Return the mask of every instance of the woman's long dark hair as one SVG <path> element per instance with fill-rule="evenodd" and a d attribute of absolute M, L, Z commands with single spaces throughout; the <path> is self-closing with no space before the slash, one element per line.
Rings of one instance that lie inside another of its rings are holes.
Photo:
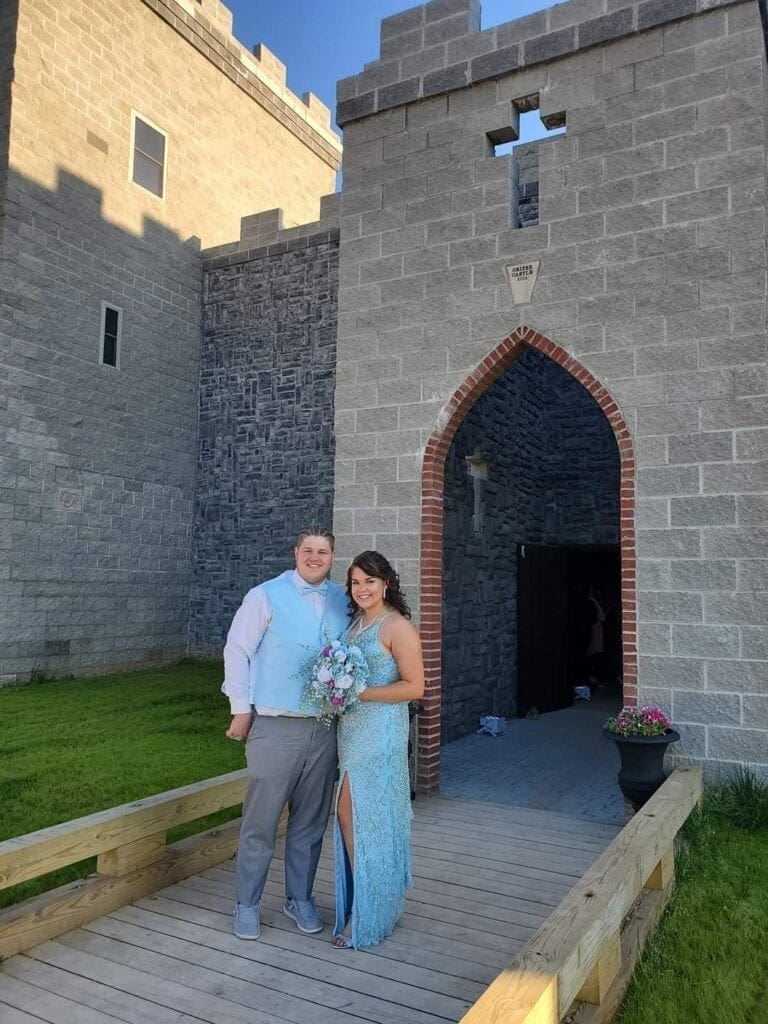
<path fill-rule="evenodd" d="M 347 592 L 352 613 L 358 613 L 360 609 L 352 597 L 351 580 L 352 571 L 356 568 L 368 576 L 380 579 L 385 582 L 386 588 L 385 602 L 407 619 L 411 619 L 411 613 L 400 588 L 400 578 L 386 558 L 378 552 L 369 550 L 361 553 L 355 557 L 349 567 L 347 574 Z"/>

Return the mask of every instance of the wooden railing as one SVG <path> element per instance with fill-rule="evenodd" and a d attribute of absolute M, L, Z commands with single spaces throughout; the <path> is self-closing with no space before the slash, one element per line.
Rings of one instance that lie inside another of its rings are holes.
<path fill-rule="evenodd" d="M 558 1024 L 568 1012 L 574 1024 L 602 1024 L 612 1019 L 640 949 L 657 922 L 670 895 L 674 877 L 674 844 L 676 835 L 702 796 L 701 769 L 678 768 L 596 861 L 504 972 L 495 980 L 462 1019 L 462 1024 Z M 167 830 L 243 802 L 246 773 L 241 770 L 2 842 L 0 846 L 0 890 L 96 855 L 97 873 L 0 911 L 0 959 L 77 927 L 127 903 L 226 860 L 236 851 L 240 819 L 167 845 Z M 285 814 L 279 830 L 285 832 Z"/>
<path fill-rule="evenodd" d="M 0 847 L 0 889 L 4 889 L 96 855 L 97 873 L 27 900 L 0 912 L 0 959 L 79 926 L 129 902 L 228 859 L 236 850 L 240 819 L 209 829 L 167 846 L 165 833 L 170 829 L 242 803 L 245 790 L 246 770 L 240 770 L 1 842 Z M 280 824 L 280 833 L 285 830 L 285 815 Z"/>
<path fill-rule="evenodd" d="M 676 835 L 702 796 L 702 769 L 683 766 L 675 770 L 658 791 L 628 823 L 516 957 L 462 1018 L 461 1024 L 559 1024 L 567 1014 L 574 1024 L 600 1024 L 611 1020 L 619 1004 L 642 945 L 655 926 L 669 898 L 674 880 L 674 844 Z"/>

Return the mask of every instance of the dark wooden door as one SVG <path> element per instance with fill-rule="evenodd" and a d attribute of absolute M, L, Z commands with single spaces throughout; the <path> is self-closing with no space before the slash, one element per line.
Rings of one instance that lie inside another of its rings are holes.
<path fill-rule="evenodd" d="M 518 671 L 517 700 L 518 714 L 524 716 L 533 707 L 540 713 L 557 710 L 572 705 L 573 695 L 567 672 L 568 646 L 567 611 L 567 554 L 564 548 L 522 544 L 518 546 L 517 569 L 517 665 Z"/>

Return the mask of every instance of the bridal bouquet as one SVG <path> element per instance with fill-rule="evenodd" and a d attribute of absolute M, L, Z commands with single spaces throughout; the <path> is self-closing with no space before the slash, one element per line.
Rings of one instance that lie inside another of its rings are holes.
<path fill-rule="evenodd" d="M 334 640 L 325 645 L 312 663 L 309 672 L 309 679 L 305 686 L 302 704 L 328 728 L 340 716 L 359 702 L 359 694 L 366 688 L 368 679 L 368 666 L 362 651 L 356 646 Z"/>

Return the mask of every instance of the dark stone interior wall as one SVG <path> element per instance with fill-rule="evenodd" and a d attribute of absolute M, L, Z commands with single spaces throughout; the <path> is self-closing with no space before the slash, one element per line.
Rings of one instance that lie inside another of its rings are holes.
<path fill-rule="evenodd" d="M 517 182 L 517 225 L 522 228 L 537 226 L 539 221 L 539 152 L 541 142 L 537 141 L 531 143 L 517 144 L 512 151 L 514 163 L 514 172 Z"/>
<path fill-rule="evenodd" d="M 194 571 L 191 606 L 190 651 L 199 655 L 219 655 L 233 614 L 249 588 L 291 566 L 295 534 L 308 523 L 332 524 L 334 483 L 334 404 L 338 271 L 338 239 L 327 233 L 307 239 L 297 239 L 271 248 L 209 262 L 206 270 L 200 394 L 200 435 L 194 537 Z"/>
<path fill-rule="evenodd" d="M 514 715 L 516 710 L 516 555 L 518 543 L 559 544 L 618 543 L 618 453 L 610 425 L 587 391 L 559 366 L 531 349 L 490 387 L 467 415 L 450 447 L 446 468 L 445 509 L 443 687 L 443 741 L 448 741 L 476 730 L 480 714 Z M 489 463 L 488 480 L 482 483 L 480 532 L 473 527 L 474 483 L 465 460 L 477 452 Z"/>

